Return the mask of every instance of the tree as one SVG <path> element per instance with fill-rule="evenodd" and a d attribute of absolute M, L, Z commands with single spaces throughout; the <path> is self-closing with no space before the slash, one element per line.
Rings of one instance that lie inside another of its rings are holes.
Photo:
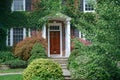
<path fill-rule="evenodd" d="M 0 44 L 3 44 L 1 45 L 0 46 L 0 50 L 5 47 L 6 33 L 6 31 L 5 26 L 6 28 L 5 24 L 8 17 L 8 14 L 10 14 L 11 8 L 11 4 L 12 0 L 1 0 L 0 3 L 0 12 L 1 10 L 0 15 Z"/>
<path fill-rule="evenodd" d="M 95 30 L 97 31 L 95 31 L 97 35 L 96 35 L 95 39 L 96 37 L 96 41 L 101 48 L 104 49 L 105 53 L 113 59 L 117 60 L 118 58 L 120 61 L 119 57 L 120 57 L 120 34 L 119 36 L 120 28 L 120 5 L 119 0 L 115 0 L 111 1 L 110 0 L 107 0 L 103 1 L 99 1 L 97 11 L 98 16 L 98 20 L 95 26 L 96 27 Z"/>

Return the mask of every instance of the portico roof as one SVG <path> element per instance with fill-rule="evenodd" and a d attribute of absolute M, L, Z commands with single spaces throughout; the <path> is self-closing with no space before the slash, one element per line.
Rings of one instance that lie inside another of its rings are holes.
<path fill-rule="evenodd" d="M 69 20 L 70 22 L 71 19 L 72 18 L 62 13 L 58 12 L 54 13 L 48 15 L 43 18 L 45 18 L 49 20 L 51 20 L 55 19 L 65 21 Z"/>

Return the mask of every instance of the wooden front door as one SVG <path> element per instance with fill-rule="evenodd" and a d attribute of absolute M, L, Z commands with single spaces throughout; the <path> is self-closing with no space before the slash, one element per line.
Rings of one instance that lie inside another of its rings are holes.
<path fill-rule="evenodd" d="M 50 54 L 60 54 L 60 31 L 50 31 Z"/>

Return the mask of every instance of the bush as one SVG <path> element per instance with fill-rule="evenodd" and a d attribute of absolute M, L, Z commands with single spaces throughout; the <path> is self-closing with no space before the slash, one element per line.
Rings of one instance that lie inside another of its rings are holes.
<path fill-rule="evenodd" d="M 74 50 L 73 50 L 69 58 L 68 63 L 68 68 L 70 69 L 72 78 L 78 80 L 120 80 L 120 77 L 117 75 L 120 75 L 120 70 L 118 69 L 116 64 L 114 60 L 111 60 L 111 58 L 109 58 L 105 55 L 107 54 L 100 54 L 96 52 L 96 51 L 92 49 L 92 46 L 83 46 L 82 44 L 78 43 L 77 43 L 76 47 L 78 48 Z"/>
<path fill-rule="evenodd" d="M 54 61 L 47 59 L 37 59 L 32 62 L 30 64 L 24 71 L 23 74 L 23 80 L 64 80 L 62 74 L 62 70 L 59 64 L 54 62 Z"/>
<path fill-rule="evenodd" d="M 29 63 L 33 60 L 39 58 L 47 58 L 46 51 L 45 53 L 45 48 L 39 43 L 35 43 L 32 49 L 30 58 L 28 59 L 28 63 Z"/>
<path fill-rule="evenodd" d="M 14 57 L 12 52 L 6 51 L 0 51 L 0 63 L 6 62 L 7 61 L 15 59 L 15 57 Z"/>
<path fill-rule="evenodd" d="M 7 61 L 3 64 L 9 65 L 10 68 L 23 68 L 27 67 L 27 62 L 19 59 L 15 59 L 13 60 Z"/>
<path fill-rule="evenodd" d="M 46 49 L 46 41 L 41 37 L 30 37 L 32 38 L 27 38 L 15 45 L 14 50 L 13 48 L 14 52 L 15 56 L 16 56 L 24 60 L 28 60 L 31 55 L 30 54 L 31 51 L 33 46 L 36 42 L 41 43 Z"/>

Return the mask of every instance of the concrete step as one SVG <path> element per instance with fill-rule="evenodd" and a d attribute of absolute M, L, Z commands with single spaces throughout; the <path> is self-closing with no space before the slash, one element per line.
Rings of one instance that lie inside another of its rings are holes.
<path fill-rule="evenodd" d="M 64 78 L 66 80 L 71 80 L 70 71 L 66 69 L 62 69 Z"/>
<path fill-rule="evenodd" d="M 67 58 L 60 58 L 58 59 L 56 58 L 51 59 L 54 60 L 54 61 L 59 63 L 60 64 L 67 64 L 68 60 Z"/>
<path fill-rule="evenodd" d="M 68 58 L 50 58 L 56 62 L 58 62 L 61 66 L 63 73 L 64 79 L 67 80 L 71 80 L 70 72 L 67 68 L 67 66 Z"/>
<path fill-rule="evenodd" d="M 66 77 L 65 75 L 64 79 L 67 80 L 72 80 L 70 76 Z"/>
<path fill-rule="evenodd" d="M 67 64 L 60 64 L 62 69 L 67 69 Z"/>

